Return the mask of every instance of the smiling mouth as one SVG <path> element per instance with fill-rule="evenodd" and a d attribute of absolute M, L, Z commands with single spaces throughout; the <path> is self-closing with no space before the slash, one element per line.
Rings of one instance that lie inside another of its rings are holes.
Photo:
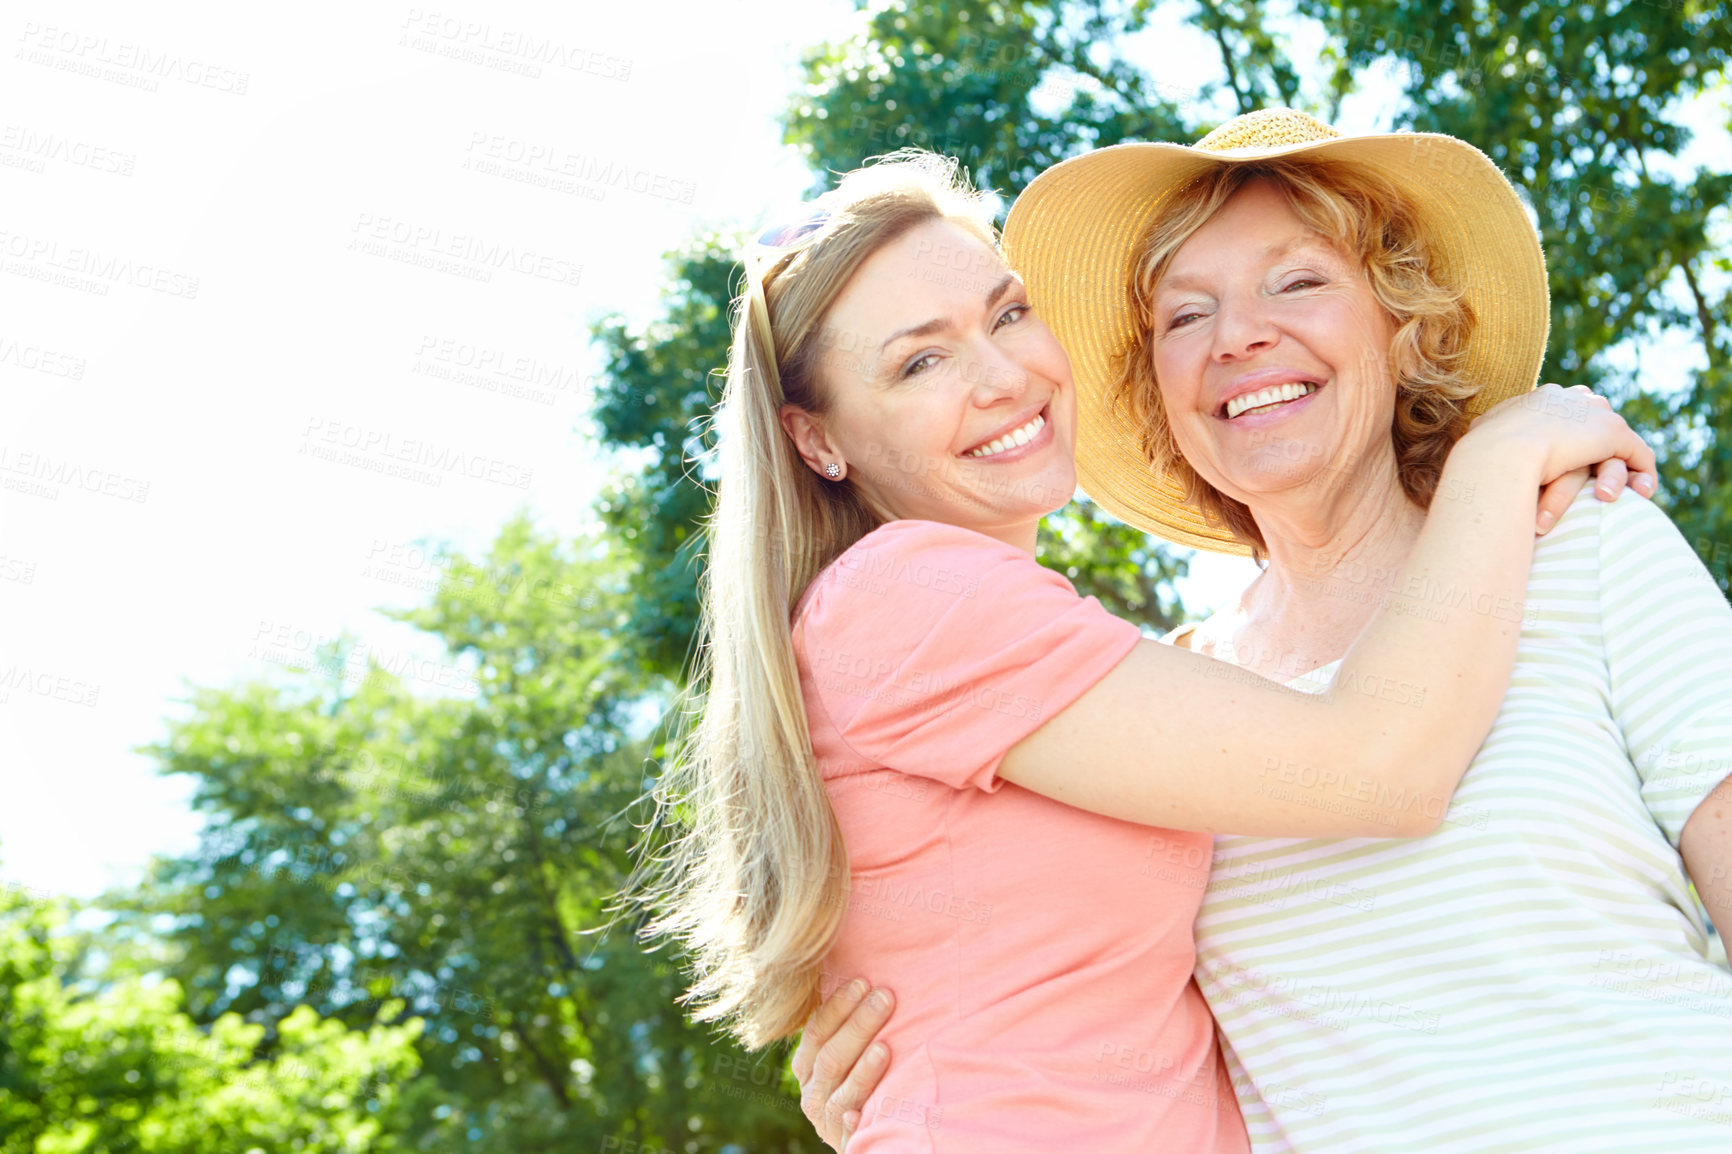
<path fill-rule="evenodd" d="M 1044 410 L 1023 425 L 985 444 L 965 452 L 961 455 L 972 458 L 986 458 L 1025 444 L 1034 439 L 1047 424 Z"/>
<path fill-rule="evenodd" d="M 1282 405 L 1287 404 L 1316 392 L 1321 386 L 1314 382 L 1293 382 L 1267 388 L 1233 398 L 1223 406 L 1223 415 L 1229 420 L 1245 415 L 1254 415 L 1271 412 Z"/>

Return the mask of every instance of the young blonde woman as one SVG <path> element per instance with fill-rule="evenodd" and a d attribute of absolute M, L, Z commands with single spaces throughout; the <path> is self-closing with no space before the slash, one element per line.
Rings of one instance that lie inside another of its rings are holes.
<path fill-rule="evenodd" d="M 653 934 L 678 938 L 696 967 L 691 1000 L 753 1047 L 792 1035 L 818 1003 L 821 983 L 865 975 L 898 991 L 898 1013 L 885 1032 L 898 1057 L 866 1104 L 853 1151 L 1246 1150 L 1249 1143 L 1193 973 L 1192 923 L 1207 879 L 1212 832 L 1409 836 L 1433 829 L 1502 699 L 1518 629 L 1498 614 L 1378 612 L 1344 659 L 1343 688 L 1309 696 L 1142 636 L 1034 560 L 1037 525 L 1075 489 L 1076 394 L 1067 357 L 1000 256 L 986 210 L 935 157 L 881 164 L 849 175 L 803 222 L 768 232 L 752 250 L 718 422 L 720 472 L 705 584 L 704 702 L 663 810 L 682 835 L 666 856 Z M 1540 487 L 1593 462 L 1626 461 L 1651 489 L 1652 455 L 1598 397 L 1549 387 L 1550 406 L 1503 405 L 1456 443 L 1406 569 L 1408 576 L 1518 598 L 1528 575 Z M 1372 799 L 1425 796 L 1422 808 L 1377 799 L 1345 812 L 1316 784 L 1267 789 L 1270 767 L 1290 764 L 1366 784 Z M 1581 486 L 1577 474 L 1541 498 L 1561 509 Z M 1343 380 L 1383 371 L 1370 362 L 1338 366 Z M 1607 488 L 1621 488 L 1623 464 L 1606 465 Z"/>

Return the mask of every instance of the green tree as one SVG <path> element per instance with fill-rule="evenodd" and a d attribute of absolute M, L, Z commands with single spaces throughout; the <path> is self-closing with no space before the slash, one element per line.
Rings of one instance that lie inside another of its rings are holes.
<path fill-rule="evenodd" d="M 628 619 L 636 656 L 646 670 L 666 679 L 680 679 L 698 624 L 697 580 L 702 557 L 702 522 L 711 505 L 700 462 L 707 445 L 707 419 L 718 398 L 730 342 L 730 305 L 737 283 L 737 240 L 709 235 L 668 258 L 669 278 L 662 317 L 636 331 L 618 317 L 603 320 L 593 335 L 606 360 L 606 376 L 595 401 L 594 418 L 603 444 L 636 452 L 643 462 L 636 470 L 623 471 L 617 484 L 603 499 L 599 508 L 617 546 L 630 560 L 637 599 Z"/>
<path fill-rule="evenodd" d="M 507 526 L 485 558 L 442 557 L 445 578 L 427 606 L 394 615 L 439 639 L 441 658 L 387 670 L 350 638 L 323 650 L 307 669 L 278 681 L 194 691 L 191 712 L 151 751 L 165 773 L 192 774 L 207 827 L 198 853 L 161 863 L 146 890 L 128 901 L 133 933 L 171 946 L 163 971 L 184 986 L 193 1018 L 208 1023 L 230 1013 L 267 1026 L 287 1021 L 302 1006 L 349 1026 L 372 1020 L 389 1003 L 427 1023 L 416 1045 L 423 1073 L 406 1091 L 404 1134 L 419 1147 L 527 1152 L 641 1146 L 700 1151 L 735 1145 L 790 1151 L 817 1148 L 796 1104 L 783 1093 L 780 1058 L 751 1059 L 685 1019 L 675 1003 L 684 983 L 673 959 L 642 952 L 629 924 L 613 925 L 612 902 L 631 866 L 631 814 L 650 749 L 643 735 L 665 704 L 664 687 L 627 660 L 628 598 L 619 561 L 594 541 L 563 545 L 519 520 Z M 417 685 L 444 685 L 446 693 L 413 692 Z"/>
<path fill-rule="evenodd" d="M 292 1149 L 312 1154 L 402 1150 L 396 1130 L 403 1090 L 419 1066 L 413 1044 L 422 1024 L 416 1019 L 351 1029 L 303 1007 L 267 1027 L 224 1013 L 202 1028 L 182 1010 L 180 986 L 172 980 L 152 984 L 134 976 L 106 983 L 80 977 L 87 945 L 67 930 L 64 907 L 0 890 L 0 1104 L 0 1154 L 234 1154 Z M 400 1017 L 396 1003 L 381 1008 L 379 1018 Z"/>

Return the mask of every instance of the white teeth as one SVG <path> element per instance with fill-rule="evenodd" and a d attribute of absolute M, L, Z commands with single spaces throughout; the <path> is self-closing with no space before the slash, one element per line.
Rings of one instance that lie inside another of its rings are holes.
<path fill-rule="evenodd" d="M 976 458 L 992 456 L 1009 448 L 1021 446 L 1034 439 L 1044 427 L 1046 422 L 1043 416 L 1038 414 L 1023 426 L 994 440 L 987 444 L 968 451 L 965 455 Z"/>
<path fill-rule="evenodd" d="M 1317 386 L 1308 382 L 1294 382 L 1268 388 L 1234 398 L 1227 403 L 1226 410 L 1227 417 L 1231 419 L 1247 411 L 1292 401 L 1316 391 Z"/>

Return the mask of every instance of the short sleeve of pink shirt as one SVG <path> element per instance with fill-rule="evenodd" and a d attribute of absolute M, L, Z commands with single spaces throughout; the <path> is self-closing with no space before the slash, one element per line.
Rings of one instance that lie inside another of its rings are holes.
<path fill-rule="evenodd" d="M 930 521 L 896 521 L 879 528 L 852 547 L 816 580 L 802 603 L 796 640 L 823 704 L 843 739 L 864 761 L 957 788 L 999 789 L 996 770 L 1008 750 L 1086 692 L 1129 653 L 1141 636 L 1136 626 L 1111 615 L 1093 598 L 1080 598 L 1069 581 L 1020 550 L 973 531 Z"/>

